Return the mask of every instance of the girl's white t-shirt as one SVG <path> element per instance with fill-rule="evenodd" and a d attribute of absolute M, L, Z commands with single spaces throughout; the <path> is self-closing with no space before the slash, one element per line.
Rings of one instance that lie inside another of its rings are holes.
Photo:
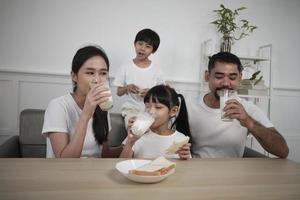
<path fill-rule="evenodd" d="M 68 135 L 70 139 L 74 136 L 76 126 L 78 122 L 82 111 L 77 104 L 73 98 L 71 94 L 66 94 L 66 95 L 53 99 L 49 104 L 46 110 L 44 118 L 44 122 L 42 132 L 46 137 L 47 153 L 46 158 L 53 158 L 55 157 L 48 134 L 50 132 L 60 132 Z M 81 157 L 101 157 L 102 145 L 98 145 L 95 139 L 92 126 L 93 118 L 92 116 L 88 123 L 86 135 L 84 141 Z M 109 113 L 108 118 L 109 129 L 110 131 L 110 126 Z"/>
<path fill-rule="evenodd" d="M 146 132 L 140 139 L 139 138 L 133 146 L 134 156 L 134 158 L 153 159 L 154 159 L 160 156 L 165 156 L 169 158 L 179 158 L 179 154 L 175 154 L 165 155 L 165 153 L 166 149 L 175 142 L 179 142 L 185 139 L 185 135 L 177 131 L 170 135 L 160 135 L 151 131 Z M 123 143 L 123 145 L 126 141 L 126 138 Z"/>

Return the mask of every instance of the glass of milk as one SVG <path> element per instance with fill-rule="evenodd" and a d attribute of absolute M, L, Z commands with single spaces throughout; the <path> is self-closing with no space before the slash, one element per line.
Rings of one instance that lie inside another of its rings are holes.
<path fill-rule="evenodd" d="M 227 116 L 225 116 L 225 112 L 223 110 L 225 106 L 227 101 L 230 99 L 235 99 L 236 97 L 236 91 L 227 89 L 222 89 L 224 90 L 220 90 L 219 89 L 218 94 L 220 98 L 220 104 L 221 120 L 224 121 L 230 121 L 234 120 L 232 119 Z"/>
<path fill-rule="evenodd" d="M 131 130 L 134 135 L 139 137 L 143 135 L 150 127 L 153 123 L 154 121 L 154 117 L 150 114 L 146 112 L 141 112 L 137 115 L 136 119 L 133 124 L 131 128 Z"/>
<path fill-rule="evenodd" d="M 104 84 L 104 88 L 105 86 L 108 90 L 104 92 L 110 95 L 105 102 L 100 103 L 99 106 L 102 109 L 100 110 L 106 111 L 110 110 L 113 106 L 113 102 L 111 90 L 110 90 L 108 81 L 105 81 Z M 93 79 L 90 84 L 90 87 L 92 87 L 92 85 L 97 84 L 99 83 Z"/>

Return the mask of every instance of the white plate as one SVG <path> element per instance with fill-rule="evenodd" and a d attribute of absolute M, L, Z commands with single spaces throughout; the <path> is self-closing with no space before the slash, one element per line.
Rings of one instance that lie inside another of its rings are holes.
<path fill-rule="evenodd" d="M 152 161 L 148 160 L 138 160 L 132 159 L 134 160 L 127 160 L 118 162 L 115 167 L 119 172 L 129 179 L 136 182 L 143 183 L 154 183 L 162 181 L 164 179 L 175 172 L 175 169 L 170 170 L 168 173 L 160 176 L 142 176 L 131 174 L 128 173 L 129 170 L 134 169 L 135 169 Z"/>

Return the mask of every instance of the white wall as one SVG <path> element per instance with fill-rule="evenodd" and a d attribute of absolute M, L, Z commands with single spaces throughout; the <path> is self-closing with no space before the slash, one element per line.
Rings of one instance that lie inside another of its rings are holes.
<path fill-rule="evenodd" d="M 290 157 L 300 161 L 300 127 L 299 118 L 295 115 L 300 112 L 298 104 L 300 95 L 300 65 L 297 58 L 300 51 L 300 42 L 299 38 L 300 26 L 300 0 L 253 0 L 249 1 L 237 0 L 222 1 L 218 0 L 127 0 L 54 0 L 50 1 L 42 0 L 0 0 L 0 134 L 12 132 L 17 134 L 18 124 L 17 117 L 21 110 L 28 107 L 45 108 L 49 99 L 63 94 L 70 89 L 70 83 L 68 79 L 72 58 L 77 49 L 86 43 L 96 43 L 102 45 L 107 52 L 111 62 L 111 68 L 110 75 L 113 77 L 121 63 L 134 57 L 133 41 L 136 34 L 139 30 L 148 27 L 157 31 L 161 38 L 161 44 L 157 52 L 151 58 L 160 64 L 165 74 L 167 79 L 185 92 L 194 94 L 198 88 L 200 79 L 200 67 L 206 67 L 201 65 L 201 43 L 207 39 L 212 38 L 218 42 L 218 35 L 213 26 L 209 24 L 216 16 L 211 10 L 218 9 L 220 2 L 231 8 L 243 6 L 248 8 L 241 13 L 259 28 L 249 37 L 235 43 L 232 51 L 240 55 L 255 55 L 257 47 L 264 44 L 273 44 L 272 65 L 274 73 L 275 100 L 273 101 L 271 118 L 276 127 L 284 134 L 293 150 Z"/>
<path fill-rule="evenodd" d="M 255 54 L 255 48 L 262 44 L 273 43 L 273 63 L 275 71 L 275 86 L 300 87 L 299 75 L 300 69 L 299 64 L 294 61 L 300 51 L 300 41 L 298 37 L 300 30 L 300 0 L 253 0 L 249 1 L 233 0 L 223 1 L 215 0 L 211 1 L 199 0 L 154 0 L 150 1 L 136 0 L 89 0 L 83 1 L 77 0 L 54 0 L 50 1 L 42 0 L 0 0 L 0 68 L 9 68 L 33 69 L 69 73 L 72 56 L 79 47 L 87 43 L 98 43 L 106 49 L 112 63 L 111 74 L 113 76 L 121 63 L 134 56 L 133 41 L 136 33 L 143 28 L 149 27 L 157 31 L 161 37 L 161 45 L 158 51 L 152 58 L 158 61 L 169 79 L 195 82 L 199 81 L 200 63 L 200 43 L 210 37 L 216 38 L 215 28 L 208 23 L 216 17 L 212 10 L 217 9 L 221 2 L 230 7 L 234 8 L 242 6 L 249 8 L 243 12 L 243 16 L 259 27 L 251 36 L 243 40 L 236 42 L 235 49 L 242 54 Z"/>

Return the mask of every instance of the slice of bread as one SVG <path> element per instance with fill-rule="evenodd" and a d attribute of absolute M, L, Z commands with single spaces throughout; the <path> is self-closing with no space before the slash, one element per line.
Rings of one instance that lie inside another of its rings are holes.
<path fill-rule="evenodd" d="M 187 136 L 182 140 L 177 142 L 173 142 L 173 144 L 168 147 L 165 151 L 166 154 L 175 154 L 179 149 L 179 148 L 188 143 L 188 142 L 190 138 Z"/>
<path fill-rule="evenodd" d="M 129 170 L 129 174 L 133 174 L 143 176 L 158 176 L 166 174 L 172 169 L 175 168 L 176 164 L 175 163 L 168 160 L 165 157 L 161 156 L 152 161 L 151 162 L 144 165 L 135 169 Z"/>

